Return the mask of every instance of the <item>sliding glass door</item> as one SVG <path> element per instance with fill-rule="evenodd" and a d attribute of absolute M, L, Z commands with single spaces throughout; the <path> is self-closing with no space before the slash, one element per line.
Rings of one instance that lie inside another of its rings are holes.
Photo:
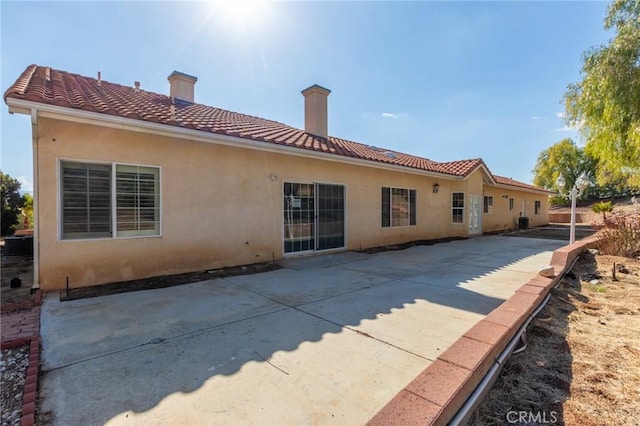
<path fill-rule="evenodd" d="M 291 253 L 341 248 L 345 246 L 345 188 L 341 185 L 284 182 L 283 216 L 284 229 L 284 253 Z"/>

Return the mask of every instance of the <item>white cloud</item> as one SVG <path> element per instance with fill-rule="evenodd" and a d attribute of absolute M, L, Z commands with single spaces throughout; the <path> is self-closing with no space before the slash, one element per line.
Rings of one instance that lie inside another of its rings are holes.
<path fill-rule="evenodd" d="M 569 125 L 566 124 L 561 128 L 554 129 L 554 131 L 579 131 L 583 126 L 584 124 L 584 120 L 580 122 Z"/>
<path fill-rule="evenodd" d="M 16 178 L 20 183 L 21 184 L 20 191 L 23 192 L 33 192 L 33 184 L 27 177 L 23 176 L 19 176 Z"/>
<path fill-rule="evenodd" d="M 583 121 L 576 123 L 571 123 L 567 124 L 565 120 L 566 120 L 566 116 L 564 112 L 557 112 L 555 116 L 564 122 L 566 123 L 560 128 L 557 128 L 553 130 L 557 132 L 560 131 L 579 131 L 582 127 L 584 125 L 584 121 Z"/>
<path fill-rule="evenodd" d="M 542 118 L 539 116 L 531 116 L 530 119 L 533 120 L 539 120 Z"/>
<path fill-rule="evenodd" d="M 393 113 L 389 112 L 382 112 L 380 116 L 384 119 L 401 120 L 406 120 L 411 118 L 412 117 L 408 114 L 403 112 L 397 112 Z"/>

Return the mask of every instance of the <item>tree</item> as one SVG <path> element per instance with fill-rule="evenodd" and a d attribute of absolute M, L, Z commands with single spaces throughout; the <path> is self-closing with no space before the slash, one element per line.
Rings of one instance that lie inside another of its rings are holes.
<path fill-rule="evenodd" d="M 33 199 L 32 195 L 27 193 L 23 195 L 22 200 L 21 216 L 20 219 L 23 224 L 28 228 L 33 228 Z"/>
<path fill-rule="evenodd" d="M 540 153 L 533 171 L 534 175 L 534 185 L 548 189 L 560 192 L 564 189 L 558 187 L 556 182 L 560 174 L 565 178 L 566 184 L 566 188 L 572 188 L 575 182 L 584 171 L 590 179 L 594 178 L 596 167 L 596 161 L 585 153 L 583 149 L 579 148 L 572 139 L 566 138 L 548 148 Z"/>
<path fill-rule="evenodd" d="M 597 182 L 604 184 L 622 180 L 628 186 L 640 186 L 640 0 L 615 0 L 609 5 L 604 22 L 604 29 L 615 31 L 615 36 L 605 45 L 593 48 L 584 54 L 582 71 L 583 79 L 578 83 L 569 85 L 564 97 L 567 123 L 579 127 L 586 141 L 586 152 L 598 160 Z"/>
<path fill-rule="evenodd" d="M 9 235 L 18 221 L 18 217 L 23 200 L 19 192 L 20 186 L 20 182 L 10 176 L 5 174 L 0 171 L 0 182 L 1 190 L 0 194 L 1 200 L 1 224 L 0 235 L 4 236 Z"/>
<path fill-rule="evenodd" d="M 603 222 L 605 225 L 607 220 L 606 217 L 606 213 L 612 212 L 613 210 L 613 206 L 611 201 L 607 201 L 607 202 L 602 201 L 597 203 L 592 206 L 592 211 L 595 213 L 602 213 L 603 215 Z"/>

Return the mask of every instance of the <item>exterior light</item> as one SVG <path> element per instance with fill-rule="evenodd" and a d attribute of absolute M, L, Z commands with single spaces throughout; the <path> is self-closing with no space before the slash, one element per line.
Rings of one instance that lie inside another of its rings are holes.
<path fill-rule="evenodd" d="M 433 193 L 436 194 L 439 192 L 440 186 L 437 182 L 433 185 Z"/>
<path fill-rule="evenodd" d="M 570 244 L 574 244 L 575 240 L 576 214 L 576 203 L 577 197 L 581 195 L 587 187 L 592 184 L 584 171 L 576 180 L 573 187 L 568 194 L 565 194 L 566 181 L 562 174 L 560 174 L 556 182 L 557 185 L 562 195 L 568 195 L 571 199 L 571 216 L 570 239 Z"/>
<path fill-rule="evenodd" d="M 578 178 L 576 181 L 576 187 L 580 192 L 581 193 L 591 184 L 585 172 L 583 172 Z"/>
<path fill-rule="evenodd" d="M 564 191 L 565 185 L 566 185 L 566 181 L 562 174 L 560 174 L 556 182 L 557 186 L 560 190 L 561 192 Z"/>

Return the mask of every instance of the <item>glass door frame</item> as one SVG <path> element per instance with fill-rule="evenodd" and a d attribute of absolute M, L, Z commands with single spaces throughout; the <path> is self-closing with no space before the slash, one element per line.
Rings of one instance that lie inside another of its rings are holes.
<path fill-rule="evenodd" d="M 288 257 L 302 255 L 307 255 L 315 253 L 324 253 L 334 251 L 343 251 L 347 246 L 347 186 L 342 183 L 321 182 L 317 181 L 289 180 L 285 179 L 282 184 L 281 202 L 282 204 L 282 242 L 283 256 Z M 296 185 L 312 185 L 313 189 L 313 247 L 307 250 L 293 251 L 286 251 L 286 239 L 287 225 L 284 219 L 286 212 L 285 187 L 287 184 Z M 342 203 L 343 215 L 343 224 L 342 228 L 343 234 L 343 245 L 339 247 L 323 249 L 318 249 L 319 243 L 319 204 L 318 200 L 319 194 L 319 187 L 324 185 L 329 186 L 338 186 L 342 187 L 343 204 Z"/>

